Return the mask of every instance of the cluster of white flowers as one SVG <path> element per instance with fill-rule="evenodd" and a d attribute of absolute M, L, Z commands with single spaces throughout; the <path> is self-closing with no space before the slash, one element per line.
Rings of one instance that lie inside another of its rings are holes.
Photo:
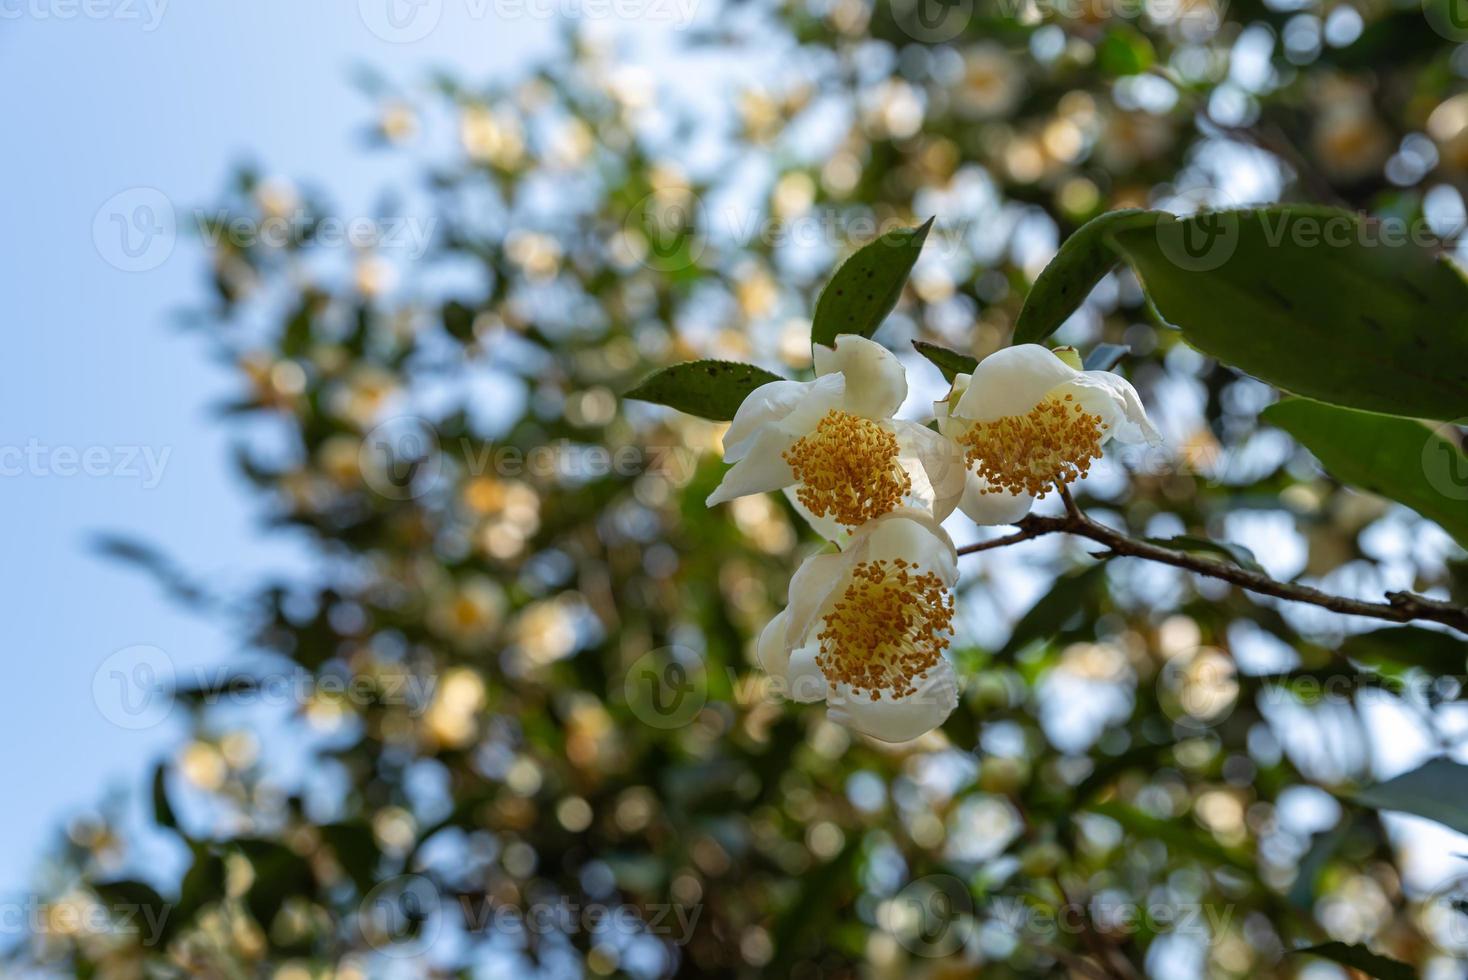
<path fill-rule="evenodd" d="M 957 570 L 957 548 L 940 523 L 957 508 L 979 524 L 1013 524 L 1052 487 L 1083 477 L 1107 440 L 1157 441 L 1134 387 L 1115 374 L 1082 370 L 1069 354 L 1027 344 L 1001 350 L 982 361 L 971 376 L 959 374 L 949 395 L 934 405 L 937 429 L 893 417 L 908 396 L 905 372 L 895 354 L 858 335 L 840 335 L 832 347 L 816 346 L 814 381 L 774 381 L 753 391 L 742 404 L 725 435 L 725 461 L 734 464 L 708 500 L 710 506 L 748 494 L 783 490 L 812 526 L 837 548 L 805 560 L 791 580 L 788 605 L 763 631 L 757 648 L 761 665 L 796 701 L 826 700 L 830 718 L 887 743 L 911 740 L 942 724 L 958 703 L 959 682 L 945 652 L 951 640 Z"/>

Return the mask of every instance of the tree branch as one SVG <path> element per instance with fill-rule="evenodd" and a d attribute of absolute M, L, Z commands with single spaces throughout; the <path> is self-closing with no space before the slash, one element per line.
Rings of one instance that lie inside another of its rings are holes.
<path fill-rule="evenodd" d="M 1014 534 L 960 548 L 957 554 L 964 555 L 998 548 L 1054 533 L 1063 533 L 1088 538 L 1108 549 L 1097 557 L 1136 557 L 1158 562 L 1225 581 L 1250 591 L 1283 599 L 1311 604 L 1339 613 L 1402 623 L 1418 620 L 1441 623 L 1468 635 L 1468 608 L 1407 592 L 1388 592 L 1385 602 L 1372 602 L 1334 595 L 1309 586 L 1278 581 L 1267 575 L 1225 562 L 1171 549 L 1133 538 L 1086 517 L 1075 505 L 1068 491 L 1062 488 L 1061 494 L 1069 512 L 1063 517 L 1028 516 L 1015 524 L 1020 530 Z"/>

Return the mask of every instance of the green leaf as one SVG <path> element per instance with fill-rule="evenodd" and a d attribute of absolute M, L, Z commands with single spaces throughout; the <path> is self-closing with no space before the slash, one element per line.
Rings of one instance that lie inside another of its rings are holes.
<path fill-rule="evenodd" d="M 225 871 L 223 860 L 203 845 L 196 844 L 193 848 L 194 858 L 192 865 L 182 880 L 179 899 L 167 923 L 167 934 L 172 935 L 187 926 L 204 906 L 210 903 L 224 899 Z"/>
<path fill-rule="evenodd" d="M 160 826 L 179 832 L 179 824 L 169 798 L 166 779 L 167 773 L 167 766 L 161 763 L 155 767 L 152 783 L 152 796 L 155 822 Z"/>
<path fill-rule="evenodd" d="M 1108 238 L 1112 231 L 1130 227 L 1147 227 L 1158 222 L 1161 213 L 1136 209 L 1120 209 L 1099 215 L 1081 227 L 1068 238 L 1031 287 L 1017 321 L 1013 340 L 1015 344 L 1040 342 L 1054 332 L 1081 304 L 1100 280 L 1120 262 L 1120 256 Z"/>
<path fill-rule="evenodd" d="M 269 931 L 272 923 L 286 901 L 291 897 L 313 895 L 315 888 L 315 878 L 308 861 L 290 849 L 273 841 L 258 839 L 241 839 L 234 842 L 244 853 L 249 860 L 254 873 L 253 881 L 245 897 L 245 903 L 261 928 Z"/>
<path fill-rule="evenodd" d="M 116 880 L 91 884 L 91 889 L 120 928 L 133 933 L 140 945 L 146 946 L 164 941 L 169 932 L 169 918 L 174 909 L 151 885 L 135 880 Z"/>
<path fill-rule="evenodd" d="M 1097 61 L 1101 71 L 1110 76 L 1129 76 L 1148 71 L 1156 61 L 1156 55 L 1152 43 L 1144 34 L 1124 23 L 1111 28 L 1102 39 L 1097 49 Z"/>
<path fill-rule="evenodd" d="M 1340 653 L 1350 659 L 1362 662 L 1392 661 L 1407 666 L 1419 667 L 1437 676 L 1460 676 L 1468 669 L 1468 643 L 1452 634 L 1411 626 L 1385 628 L 1349 637 L 1340 645 Z"/>
<path fill-rule="evenodd" d="M 937 345 L 922 341 L 913 341 L 914 348 L 929 361 L 938 367 L 947 381 L 952 382 L 958 374 L 971 374 L 979 362 L 976 358 Z"/>
<path fill-rule="evenodd" d="M 1010 660 L 1032 642 L 1049 639 L 1063 632 L 1067 627 L 1087 614 L 1093 613 L 1098 603 L 1098 597 L 1105 585 L 1105 565 L 1097 564 L 1079 572 L 1058 577 L 1047 594 L 1037 600 L 1015 625 L 1007 642 L 995 657 L 1001 661 Z"/>
<path fill-rule="evenodd" d="M 934 221 L 930 219 L 919 227 L 892 231 L 861 248 L 839 267 L 819 297 L 813 318 L 811 337 L 813 343 L 831 347 L 839 334 L 854 334 L 870 338 L 896 305 Z"/>
<path fill-rule="evenodd" d="M 1182 331 L 1193 346 L 1257 377 L 1296 394 L 1354 408 L 1405 416 L 1451 420 L 1464 415 L 1468 400 L 1468 286 L 1460 272 L 1421 243 L 1407 242 L 1405 232 L 1387 230 L 1352 213 L 1332 208 L 1296 205 L 1201 214 L 1184 219 L 1164 216 L 1151 227 L 1116 226 L 1107 234 L 1132 265 L 1159 316 Z"/>
<path fill-rule="evenodd" d="M 1269 407 L 1261 415 L 1266 421 L 1286 431 L 1317 457 L 1326 470 L 1339 480 L 1403 504 L 1442 526 L 1458 543 L 1468 547 L 1468 458 L 1457 444 L 1432 427 L 1416 420 L 1347 409 L 1292 397 Z"/>
<path fill-rule="evenodd" d="M 1363 945 L 1348 945 L 1335 940 L 1320 945 L 1292 950 L 1292 954 L 1318 956 L 1382 980 L 1416 980 L 1417 974 L 1412 967 L 1399 961 L 1373 953 Z"/>
<path fill-rule="evenodd" d="M 625 394 L 625 398 L 641 400 L 663 405 L 697 416 L 716 421 L 730 421 L 749 392 L 769 382 L 782 380 L 779 376 L 754 365 L 713 360 L 701 360 L 678 364 L 654 373 Z"/>
<path fill-rule="evenodd" d="M 1181 535 L 1167 538 L 1146 538 L 1147 542 L 1174 550 L 1212 558 L 1236 565 L 1249 571 L 1261 573 L 1266 573 L 1250 549 L 1240 545 L 1228 542 L 1221 542 L 1194 535 Z"/>
<path fill-rule="evenodd" d="M 1375 809 L 1402 812 L 1430 819 L 1462 833 L 1468 833 L 1468 767 L 1444 757 L 1431 759 L 1421 767 L 1355 793 L 1353 797 L 1358 804 Z"/>
<path fill-rule="evenodd" d="M 319 829 L 322 839 L 332 849 L 338 862 L 362 894 L 369 892 L 376 883 L 376 871 L 381 858 L 381 852 L 371 828 L 364 820 L 321 825 Z"/>
<path fill-rule="evenodd" d="M 1130 353 L 1131 349 L 1128 345 L 1104 343 L 1097 345 L 1084 359 L 1083 366 L 1085 370 L 1108 370 L 1115 366 L 1124 357 Z"/>

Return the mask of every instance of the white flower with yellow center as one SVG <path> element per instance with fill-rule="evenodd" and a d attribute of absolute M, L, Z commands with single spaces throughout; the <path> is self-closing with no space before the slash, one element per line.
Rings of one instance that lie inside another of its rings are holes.
<path fill-rule="evenodd" d="M 761 664 L 787 697 L 799 702 L 827 701 L 829 719 L 885 742 L 910 741 L 939 726 L 958 704 L 958 686 L 952 664 L 941 655 L 950 643 L 958 560 L 952 541 L 927 511 L 906 508 L 894 511 L 859 527 L 844 551 L 814 556 L 803 563 L 791 580 L 789 605 L 762 632 L 757 650 Z"/>
<path fill-rule="evenodd" d="M 734 464 L 706 502 L 711 506 L 749 494 L 783 489 L 822 536 L 839 541 L 865 523 L 903 506 L 918 507 L 941 519 L 951 513 L 963 490 L 964 469 L 961 456 L 947 439 L 918 423 L 891 418 L 908 394 L 905 373 L 897 357 L 877 343 L 856 335 L 839 335 L 833 347 L 814 347 L 815 380 L 805 382 L 781 380 L 758 387 L 745 398 L 725 435 L 725 461 Z"/>
<path fill-rule="evenodd" d="M 1161 440 L 1146 415 L 1134 386 L 1111 372 L 1081 370 L 1073 351 L 1056 352 L 1032 343 L 1001 349 L 979 363 L 972 375 L 959 375 L 948 398 L 934 404 L 940 431 L 963 448 L 970 468 L 959 509 L 979 524 L 1011 524 L 1026 515 L 1034 500 L 1060 484 L 1083 478 L 1108 441 L 1155 444 Z"/>

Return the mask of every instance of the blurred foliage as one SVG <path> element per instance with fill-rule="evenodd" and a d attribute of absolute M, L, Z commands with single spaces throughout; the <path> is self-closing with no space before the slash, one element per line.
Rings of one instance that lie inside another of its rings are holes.
<path fill-rule="evenodd" d="M 1379 735 L 1360 703 L 1390 701 L 1448 749 L 1457 687 L 1411 685 L 1424 667 L 1354 636 L 1387 659 L 1353 658 L 1341 645 L 1360 626 L 1138 562 L 1097 563 L 1080 546 L 1038 545 L 967 560 L 961 706 L 942 730 L 896 749 L 857 739 L 813 709 L 765 697 L 750 642 L 781 603 L 790 568 L 817 544 L 775 496 L 703 508 L 718 475 L 719 426 L 618 398 L 656 367 L 699 357 L 756 361 L 787 374 L 807 369 L 809 321 L 824 277 L 852 244 L 939 215 L 906 294 L 878 336 L 936 389 L 939 373 L 908 347 L 916 339 L 979 357 L 1008 342 L 1027 288 L 1068 233 L 1106 209 L 1301 200 L 1461 226 L 1468 151 L 1468 54 L 1412 6 L 1381 2 L 954 4 L 960 23 L 908 3 L 818 2 L 728 5 L 688 34 L 689 65 L 707 65 L 717 111 L 688 103 L 685 81 L 581 36 L 529 77 L 481 87 L 441 77 L 427 91 L 370 78 L 374 151 L 404 154 L 432 202 L 433 246 L 420 257 L 388 242 L 343 255 L 309 233 L 334 214 L 322 195 L 246 171 L 226 195 L 220 222 L 309 214 L 305 233 L 282 247 L 225 234 L 211 248 L 213 294 L 193 321 L 241 379 L 221 418 L 240 437 L 239 468 L 268 506 L 268 527 L 305 547 L 313 563 L 209 610 L 242 619 L 247 642 L 238 675 L 176 695 L 192 715 L 192 737 L 156 773 L 153 813 L 183 861 L 178 877 L 142 866 L 110 816 L 78 819 L 41 877 L 52 913 L 11 959 L 79 976 L 800 976 L 1291 976 L 1318 960 L 1282 955 L 1298 945 L 1360 945 L 1419 966 L 1462 950 L 1457 908 L 1404 878 L 1405 839 L 1348 796 L 1375 779 Z M 1078 499 L 1143 536 L 1193 535 L 1283 547 L 1275 568 L 1347 592 L 1441 588 L 1468 600 L 1468 574 L 1450 538 L 1412 514 L 1324 479 L 1290 441 L 1258 420 L 1272 389 L 1200 355 L 1151 320 L 1130 273 L 1109 273 L 1056 342 L 1130 346 L 1122 366 L 1163 421 L 1176 458 L 1127 460 L 1081 485 Z M 82 929 L 63 910 L 168 908 L 165 929 Z M 284 717 L 228 710 L 273 676 L 310 678 Z M 112 541 L 110 553 L 165 572 L 179 601 L 202 603 L 216 592 L 144 547 Z M 262 724 L 308 758 L 300 779 L 281 780 L 260 751 Z M 694 705 L 681 712 L 641 684 L 672 676 Z M 1324 704 L 1307 693 L 1324 676 L 1350 682 Z"/>

